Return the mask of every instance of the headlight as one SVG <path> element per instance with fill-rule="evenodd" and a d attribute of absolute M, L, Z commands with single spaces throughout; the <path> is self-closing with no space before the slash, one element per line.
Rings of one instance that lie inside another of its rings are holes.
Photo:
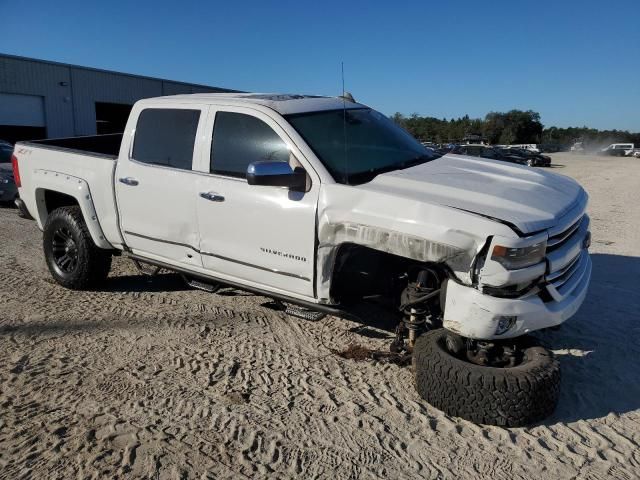
<path fill-rule="evenodd" d="M 12 179 L 7 177 L 0 177 L 0 184 L 6 184 L 11 183 Z"/>
<path fill-rule="evenodd" d="M 539 263 L 545 258 L 546 243 L 546 239 L 533 245 L 519 248 L 507 247 L 499 245 L 495 245 L 493 249 L 491 259 L 499 263 L 509 270 L 514 270 L 528 267 Z"/>

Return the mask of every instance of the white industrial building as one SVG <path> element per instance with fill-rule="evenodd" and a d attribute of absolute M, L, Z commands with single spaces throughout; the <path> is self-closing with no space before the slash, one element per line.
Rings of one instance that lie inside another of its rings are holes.
<path fill-rule="evenodd" d="M 174 94 L 213 92 L 227 92 L 231 90 L 84 67 L 10 55 L 0 54 L 0 139 L 10 141 L 75 136 L 122 132 L 132 105 L 139 99 Z"/>

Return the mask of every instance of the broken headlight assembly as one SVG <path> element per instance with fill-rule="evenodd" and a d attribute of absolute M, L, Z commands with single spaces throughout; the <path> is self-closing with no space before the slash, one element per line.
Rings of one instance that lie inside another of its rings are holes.
<path fill-rule="evenodd" d="M 492 250 L 491 259 L 499 263 L 505 268 L 509 270 L 516 270 L 532 266 L 538 264 L 544 259 L 546 251 L 546 240 L 542 240 L 532 245 L 523 247 L 508 247 L 500 245 L 495 245 Z"/>

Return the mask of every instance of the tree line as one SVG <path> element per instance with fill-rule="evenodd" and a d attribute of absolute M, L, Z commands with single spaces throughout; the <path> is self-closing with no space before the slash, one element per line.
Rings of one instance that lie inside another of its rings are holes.
<path fill-rule="evenodd" d="M 550 145 L 560 149 L 568 148 L 575 142 L 581 141 L 586 148 L 619 142 L 630 142 L 640 145 L 640 133 L 616 130 L 600 130 L 583 127 L 560 128 L 555 126 L 544 128 L 539 112 L 531 111 L 512 110 L 507 112 L 490 112 L 482 119 L 473 119 L 466 115 L 460 118 L 442 119 L 431 117 L 424 117 L 414 114 L 408 117 L 396 112 L 391 118 L 421 141 L 429 141 L 437 143 L 459 143 L 468 138 L 481 139 L 491 144 L 525 144 L 530 143 Z"/>

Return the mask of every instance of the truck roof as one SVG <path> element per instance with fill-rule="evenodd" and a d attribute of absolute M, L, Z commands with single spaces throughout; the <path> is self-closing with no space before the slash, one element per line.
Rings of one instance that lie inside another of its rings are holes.
<path fill-rule="evenodd" d="M 182 103 L 215 104 L 221 103 L 246 106 L 251 105 L 258 105 L 270 108 L 283 115 L 317 111 L 342 109 L 344 105 L 348 108 L 368 108 L 364 105 L 346 100 L 341 97 L 334 97 L 292 94 L 262 93 L 200 93 L 196 94 L 186 94 L 151 98 L 142 100 L 139 102 L 148 105 L 160 101 L 165 102 L 169 99 Z"/>

